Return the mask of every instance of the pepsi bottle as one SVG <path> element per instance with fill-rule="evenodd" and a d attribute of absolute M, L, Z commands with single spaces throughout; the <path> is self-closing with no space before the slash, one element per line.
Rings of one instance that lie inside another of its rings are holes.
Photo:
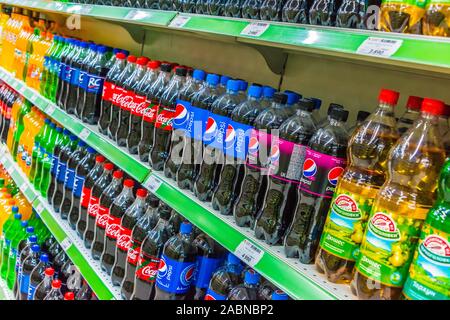
<path fill-rule="evenodd" d="M 274 21 L 281 21 L 282 11 L 283 6 L 284 2 L 283 0 L 264 0 L 261 5 L 260 10 L 260 16 L 261 20 Z"/>
<path fill-rule="evenodd" d="M 56 102 L 57 106 L 64 110 L 65 110 L 64 102 L 65 92 L 68 75 L 70 77 L 71 73 L 70 72 L 70 61 L 67 59 L 76 52 L 75 48 L 78 40 L 74 39 L 67 39 L 67 43 L 63 49 L 60 57 L 59 68 L 59 73 L 56 85 Z"/>
<path fill-rule="evenodd" d="M 85 91 L 87 87 L 88 75 L 88 70 L 90 65 L 95 59 L 97 53 L 98 47 L 95 43 L 89 43 L 89 47 L 83 60 L 82 60 L 79 72 L 78 81 L 77 96 L 77 100 L 75 106 L 75 115 L 81 119 L 81 114 L 84 106 L 83 101 L 84 90 Z"/>
<path fill-rule="evenodd" d="M 242 5 L 242 18 L 247 19 L 261 20 L 260 19 L 260 9 L 262 0 L 244 0 L 244 2 Z"/>
<path fill-rule="evenodd" d="M 298 257 L 302 263 L 309 264 L 313 262 L 330 204 L 338 179 L 344 170 L 346 162 L 346 155 L 348 136 L 344 124 L 348 116 L 348 111 L 338 108 L 333 108 L 330 114 L 330 120 L 328 124 L 318 130 L 313 136 L 308 144 L 309 148 L 306 153 L 306 157 L 303 166 L 303 171 L 299 186 L 299 201 L 296 208 L 293 222 L 290 226 L 284 241 L 285 252 L 287 257 Z"/>
<path fill-rule="evenodd" d="M 44 280 L 45 274 L 45 270 L 51 266 L 48 255 L 44 253 L 43 252 L 40 256 L 40 261 L 32 271 L 30 275 L 30 279 L 27 296 L 27 300 L 33 300 L 36 290 L 39 284 Z"/>
<path fill-rule="evenodd" d="M 241 0 L 227 0 L 224 6 L 224 11 L 223 15 L 227 17 L 241 18 L 242 17 L 242 13 L 241 11 L 243 2 L 245 1 Z"/>
<path fill-rule="evenodd" d="M 34 227 L 30 226 L 27 229 L 27 234 L 29 237 L 24 241 L 19 242 L 18 250 L 19 254 L 17 257 L 16 262 L 15 268 L 16 272 L 16 279 L 13 290 L 14 295 L 17 300 L 23 300 L 20 298 L 27 297 L 21 295 L 20 287 L 20 283 L 23 263 L 28 256 L 31 252 L 32 245 L 37 244 L 37 236 L 33 234 L 34 232 Z"/>
<path fill-rule="evenodd" d="M 337 11 L 341 4 L 342 0 L 315 0 L 312 5 L 309 11 L 309 23 L 313 25 L 331 26 L 335 26 Z"/>
<path fill-rule="evenodd" d="M 235 287 L 231 289 L 228 295 L 228 300 L 257 300 L 260 280 L 260 275 L 252 269 L 248 269 L 245 273 L 244 280 L 244 284 Z"/>
<path fill-rule="evenodd" d="M 52 157 L 51 180 L 49 187 L 47 191 L 47 200 L 51 206 L 53 203 L 53 196 L 57 186 L 58 182 L 58 172 L 59 160 L 61 152 L 65 145 L 67 145 L 70 140 L 70 131 L 66 129 L 63 130 L 63 135 L 62 139 L 59 144 L 55 144 L 55 146 Z M 61 130 L 61 128 L 57 128 L 57 132 Z M 64 174 L 65 176 L 65 171 Z"/>
<path fill-rule="evenodd" d="M 224 266 L 215 271 L 210 281 L 204 300 L 226 300 L 231 289 L 238 285 L 242 280 L 241 276 L 243 269 L 241 262 L 236 256 L 231 253 L 228 254 L 227 262 Z"/>
<path fill-rule="evenodd" d="M 21 267 L 20 282 L 19 280 L 20 286 L 20 300 L 27 300 L 30 282 L 30 277 L 32 272 L 34 268 L 38 265 L 39 261 L 40 246 L 37 244 L 33 244 L 31 247 L 31 251 L 29 255 L 23 262 Z"/>
<path fill-rule="evenodd" d="M 305 24 L 309 24 L 309 10 L 314 0 L 287 0 L 284 4 L 282 11 L 282 21 L 285 22 Z"/>
<path fill-rule="evenodd" d="M 78 97 L 79 91 L 78 91 L 80 84 L 80 70 L 85 59 L 89 52 L 89 44 L 81 40 L 79 44 L 79 49 L 73 57 L 71 67 L 70 65 L 71 70 L 70 83 L 69 80 L 66 84 L 66 88 L 67 92 L 64 100 L 64 104 L 66 107 L 66 111 L 70 114 L 76 114 L 76 109 L 79 96 Z M 83 79 L 81 76 L 81 80 Z"/>

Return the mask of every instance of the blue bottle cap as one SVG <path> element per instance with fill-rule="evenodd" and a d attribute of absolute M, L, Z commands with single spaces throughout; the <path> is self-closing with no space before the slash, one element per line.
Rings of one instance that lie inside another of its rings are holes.
<path fill-rule="evenodd" d="M 222 86 L 226 87 L 228 82 L 230 79 L 230 77 L 225 75 L 222 75 L 220 78 L 220 82 Z"/>
<path fill-rule="evenodd" d="M 276 91 L 275 89 L 269 86 L 264 86 L 263 89 L 263 94 L 265 98 L 272 98 L 274 94 Z"/>
<path fill-rule="evenodd" d="M 80 44 L 80 46 L 84 49 L 88 48 L 89 44 L 89 43 L 82 41 Z"/>
<path fill-rule="evenodd" d="M 15 215 L 14 213 L 14 219 L 19 220 L 23 219 L 22 218 L 22 215 L 20 213 L 16 213 Z"/>
<path fill-rule="evenodd" d="M 239 87 L 240 85 L 240 91 L 244 91 L 245 92 L 247 90 L 248 86 L 248 82 L 247 82 L 243 80 L 238 80 L 240 84 Z"/>
<path fill-rule="evenodd" d="M 251 97 L 256 98 L 260 98 L 262 93 L 262 88 L 259 86 L 257 86 L 251 85 L 248 91 L 248 96 Z"/>
<path fill-rule="evenodd" d="M 98 52 L 102 54 L 106 53 L 107 49 L 107 47 L 102 45 L 101 45 L 97 47 L 97 52 Z"/>
<path fill-rule="evenodd" d="M 206 75 L 205 71 L 199 69 L 195 69 L 193 72 L 193 77 L 194 79 L 204 81 Z"/>
<path fill-rule="evenodd" d="M 129 56 L 129 53 L 131 53 L 127 50 L 121 50 L 121 52 L 125 54 L 127 56 Z"/>
<path fill-rule="evenodd" d="M 188 222 L 183 222 L 180 226 L 180 233 L 183 234 L 190 234 L 192 231 L 192 224 Z"/>
<path fill-rule="evenodd" d="M 12 209 L 11 208 L 13 214 L 15 214 L 19 212 L 19 210 L 18 206 L 13 206 Z"/>
<path fill-rule="evenodd" d="M 289 298 L 287 294 L 281 290 L 277 289 L 278 290 L 274 290 L 272 294 L 272 300 L 288 300 L 288 298 Z"/>
<path fill-rule="evenodd" d="M 46 263 L 49 261 L 49 258 L 47 254 L 46 253 L 42 253 L 44 254 L 41 254 L 40 259 L 41 262 Z"/>
<path fill-rule="evenodd" d="M 236 91 L 236 92 L 239 91 L 239 82 L 235 80 L 228 80 L 226 87 L 227 87 L 227 90 Z"/>
<path fill-rule="evenodd" d="M 60 41 L 60 37 L 57 35 L 56 34 L 53 38 L 54 41 Z"/>
<path fill-rule="evenodd" d="M 121 52 L 121 49 L 117 48 L 113 48 L 113 50 L 112 50 L 114 57 L 117 53 Z"/>
<path fill-rule="evenodd" d="M 71 134 L 69 130 L 65 128 L 63 130 L 63 134 L 66 135 L 70 135 Z"/>
<path fill-rule="evenodd" d="M 260 276 L 255 270 L 251 269 L 250 269 L 246 271 L 244 281 L 248 284 L 254 285 L 258 284 L 260 280 Z"/>
<path fill-rule="evenodd" d="M 91 43 L 89 46 L 89 49 L 93 51 L 96 51 L 97 49 L 97 45 L 95 43 Z"/>
<path fill-rule="evenodd" d="M 58 127 L 57 126 L 56 131 L 59 133 L 63 132 L 63 128 L 62 127 Z"/>
<path fill-rule="evenodd" d="M 44 122 L 46 124 L 51 124 L 51 120 L 48 118 L 46 118 Z"/>
<path fill-rule="evenodd" d="M 96 150 L 93 148 L 89 146 L 88 146 L 86 150 L 87 152 L 91 154 L 96 153 Z"/>
<path fill-rule="evenodd" d="M 71 134 L 70 136 L 70 140 L 72 141 L 76 141 L 78 139 L 76 135 Z"/>
<path fill-rule="evenodd" d="M 41 153 L 45 153 L 45 151 L 44 147 L 41 146 L 39 149 Z"/>
<path fill-rule="evenodd" d="M 217 86 L 217 85 L 219 82 L 219 76 L 215 74 L 208 74 L 206 78 L 206 80 L 208 84 L 213 86 Z"/>
<path fill-rule="evenodd" d="M 315 109 L 318 110 L 319 110 L 322 104 L 322 100 L 317 98 L 308 98 L 314 101 L 315 103 Z"/>
<path fill-rule="evenodd" d="M 291 91 L 286 90 L 284 93 L 287 95 L 287 102 L 286 104 L 290 106 L 298 102 L 300 98 L 300 95 L 298 93 Z"/>
<path fill-rule="evenodd" d="M 22 228 L 26 228 L 28 225 L 28 220 L 24 220 L 22 221 L 21 222 L 21 226 Z"/>
<path fill-rule="evenodd" d="M 229 253 L 227 259 L 228 264 L 240 264 L 241 262 L 241 261 L 238 257 L 231 253 Z"/>
<path fill-rule="evenodd" d="M 35 235 L 31 235 L 28 239 L 30 243 L 37 243 L 37 236 Z"/>
<path fill-rule="evenodd" d="M 26 230 L 27 233 L 34 233 L 34 227 L 32 226 L 28 226 Z"/>
<path fill-rule="evenodd" d="M 56 129 L 56 124 L 55 123 L 51 123 L 50 126 L 50 127 L 54 129 L 55 127 Z"/>
<path fill-rule="evenodd" d="M 79 140 L 78 145 L 78 146 L 83 147 L 87 146 L 86 145 L 86 142 L 82 141 L 84 140 Z"/>
<path fill-rule="evenodd" d="M 33 244 L 31 247 L 32 252 L 39 252 L 40 250 L 40 246 L 37 244 Z"/>

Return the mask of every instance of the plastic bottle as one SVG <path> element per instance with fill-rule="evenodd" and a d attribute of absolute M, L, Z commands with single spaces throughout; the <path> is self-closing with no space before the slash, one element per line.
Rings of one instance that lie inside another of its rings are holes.
<path fill-rule="evenodd" d="M 347 28 L 361 28 L 363 23 L 364 18 L 366 9 L 366 2 L 361 0 L 343 0 L 341 4 L 337 9 L 336 16 L 336 27 Z"/>
<path fill-rule="evenodd" d="M 27 300 L 28 298 L 29 287 L 30 283 L 30 279 L 33 269 L 38 265 L 39 261 L 40 246 L 37 244 L 31 245 L 31 251 L 28 257 L 23 261 L 22 268 L 19 281 L 20 285 L 20 300 Z"/>
<path fill-rule="evenodd" d="M 359 128 L 367 118 L 369 115 L 370 117 L 370 112 L 368 112 L 363 110 L 359 110 L 357 114 L 357 117 L 355 125 L 350 128 L 348 130 L 351 136 L 354 132 L 355 132 L 355 130 Z"/>
<path fill-rule="evenodd" d="M 66 82 L 70 81 L 70 61 L 68 60 L 76 51 L 76 42 L 79 40 L 73 39 L 68 39 L 66 44 L 62 52 L 60 57 L 59 70 L 58 76 L 56 84 L 56 90 L 55 94 L 57 106 L 64 110 L 65 108 L 63 99 L 65 95 L 66 86 L 65 85 Z"/>
<path fill-rule="evenodd" d="M 445 111 L 445 104 L 438 100 L 424 99 L 422 104 L 421 115 L 412 126 L 393 146 L 388 156 L 388 171 L 386 181 L 374 201 L 366 230 L 361 243 L 360 252 L 351 284 L 352 292 L 362 299 L 395 299 L 400 296 L 414 252 L 423 222 L 436 197 L 437 182 L 440 169 L 445 161 L 445 152 L 442 141 L 439 137 L 438 119 Z"/>
<path fill-rule="evenodd" d="M 448 20 L 450 12 L 449 5 L 447 2 L 440 0 L 431 0 L 426 2 L 426 11 L 423 18 L 423 34 L 426 35 L 446 37 L 450 37 L 450 24 Z"/>
<path fill-rule="evenodd" d="M 60 170 L 58 173 L 59 161 L 62 149 L 69 144 L 70 140 L 70 131 L 64 128 L 63 134 L 59 136 L 55 143 L 55 147 L 52 156 L 52 160 L 51 179 L 50 184 L 47 190 L 47 200 L 51 206 L 53 203 L 53 196 L 57 186 L 58 182 L 58 176 L 61 174 L 62 177 L 62 174 Z M 60 169 L 61 171 L 61 166 Z"/>
<path fill-rule="evenodd" d="M 242 18 L 247 19 L 261 20 L 260 19 L 260 12 L 261 0 L 244 0 L 243 4 L 242 5 Z"/>
<path fill-rule="evenodd" d="M 282 11 L 282 21 L 285 22 L 295 23 L 308 24 L 309 22 L 309 10 L 312 5 L 313 1 L 311 0 L 287 0 L 284 5 Z"/>
<path fill-rule="evenodd" d="M 320 119 L 317 123 L 317 127 L 320 128 L 329 123 L 331 114 L 333 109 L 341 109 L 345 108 L 341 105 L 334 103 L 330 103 L 330 104 L 327 111 L 327 117 Z"/>
<path fill-rule="evenodd" d="M 351 280 L 352 271 L 359 253 L 359 247 L 375 197 L 385 181 L 388 167 L 387 160 L 388 153 L 393 145 L 398 139 L 396 128 L 394 109 L 398 101 L 399 93 L 391 90 L 381 89 L 378 100 L 379 106 L 355 131 L 349 141 L 348 153 L 348 165 L 338 183 L 329 213 L 324 228 L 316 261 L 316 266 L 319 271 L 325 273 L 330 282 L 347 283 Z"/>
<path fill-rule="evenodd" d="M 33 298 L 28 300 L 44 300 L 44 299 L 50 292 L 52 288 L 52 285 L 54 273 L 54 269 L 50 267 L 46 269 L 45 270 L 44 275 L 44 279 L 37 286 L 34 293 Z"/>
<path fill-rule="evenodd" d="M 60 101 L 61 105 L 66 112 L 70 114 L 74 114 L 75 109 L 76 105 L 77 97 L 73 97 L 76 92 L 72 86 L 75 82 L 76 84 L 79 80 L 79 70 L 77 67 L 78 63 L 77 62 L 78 58 L 83 51 L 84 53 L 84 48 L 81 41 L 75 40 L 74 49 L 67 55 L 65 65 L 65 76 L 63 76 L 63 87 L 60 96 Z M 72 94 L 69 92 L 72 91 Z"/>
<path fill-rule="evenodd" d="M 47 294 L 43 300 L 63 300 L 64 298 L 64 297 L 61 291 L 61 287 L 62 283 L 61 280 L 57 279 L 55 280 L 53 280 L 51 284 L 51 289 L 48 294 Z"/>
<path fill-rule="evenodd" d="M 46 275 L 45 270 L 51 266 L 48 255 L 44 253 L 43 252 L 40 256 L 40 261 L 32 271 L 30 275 L 28 290 L 27 300 L 32 300 L 35 295 L 36 290 L 38 286 L 44 279 Z"/>
<path fill-rule="evenodd" d="M 252 269 L 248 269 L 245 273 L 244 284 L 236 286 L 230 290 L 227 300 L 257 300 L 259 285 L 260 279 L 260 275 Z"/>
<path fill-rule="evenodd" d="M 11 238 L 9 254 L 7 264 L 8 264 L 8 268 L 6 276 L 6 282 L 9 289 L 13 291 L 14 284 L 16 280 L 16 271 L 15 267 L 17 258 L 19 253 L 18 250 L 18 245 L 21 240 L 26 238 L 26 230 L 28 225 L 28 221 L 22 220 L 19 227 L 15 231 L 14 229 L 14 234 L 12 238 Z"/>
<path fill-rule="evenodd" d="M 3 226 L 2 235 L 3 242 L 2 247 L 2 258 L 0 271 L 2 279 L 6 279 L 8 271 L 8 258 L 10 253 L 11 247 L 11 241 L 15 234 L 19 230 L 21 222 L 22 217 L 20 213 L 18 213 L 18 207 L 15 206 L 11 208 L 12 213 L 8 219 Z"/>
<path fill-rule="evenodd" d="M 284 3 L 284 1 L 280 0 L 265 0 L 261 2 L 260 13 L 261 20 L 276 21 L 281 21 L 282 14 L 282 10 Z"/>
<path fill-rule="evenodd" d="M 89 78 L 89 69 L 96 60 L 97 53 L 98 49 L 98 45 L 94 43 L 90 43 L 86 54 L 84 58 L 81 62 L 78 81 L 77 96 L 78 98 L 76 102 L 74 112 L 76 116 L 80 119 L 82 118 L 82 114 L 84 106 L 84 96 L 86 91 Z"/>
<path fill-rule="evenodd" d="M 231 253 L 228 254 L 227 262 L 224 266 L 215 271 L 210 281 L 204 300 L 226 300 L 230 291 L 242 281 L 241 274 L 243 270 L 243 267 L 240 260 L 235 256 Z"/>
<path fill-rule="evenodd" d="M 13 290 L 14 295 L 17 300 L 21 300 L 20 287 L 20 282 L 21 278 L 23 261 L 27 258 L 31 251 L 32 245 L 37 243 L 37 239 L 36 235 L 33 235 L 34 231 L 34 227 L 27 227 L 27 234 L 29 237 L 24 241 L 20 241 L 18 249 L 19 254 L 16 260 L 16 264 L 15 268 L 16 272 L 16 279 Z"/>
<path fill-rule="evenodd" d="M 405 133 L 413 124 L 417 119 L 419 117 L 421 105 L 423 101 L 423 98 L 414 96 L 409 96 L 406 106 L 406 110 L 404 114 L 400 117 L 397 123 L 397 129 L 399 134 L 401 135 Z"/>

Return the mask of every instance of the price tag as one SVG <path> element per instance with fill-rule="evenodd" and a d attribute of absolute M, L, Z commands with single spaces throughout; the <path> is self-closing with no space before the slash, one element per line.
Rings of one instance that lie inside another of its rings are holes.
<path fill-rule="evenodd" d="M 80 132 L 79 137 L 79 138 L 85 141 L 88 137 L 90 135 L 90 131 L 86 128 L 85 128 Z"/>
<path fill-rule="evenodd" d="M 55 7 L 54 9 L 58 11 L 62 11 L 64 9 L 64 5 L 61 3 L 56 2 L 55 4 L 54 2 L 54 7 Z"/>
<path fill-rule="evenodd" d="M 270 25 L 269 23 L 259 22 L 251 22 L 241 31 L 240 35 L 246 36 L 259 37 L 268 29 Z"/>
<path fill-rule="evenodd" d="M 404 40 L 396 39 L 380 38 L 374 37 L 370 37 L 361 44 L 357 50 L 357 53 L 375 56 L 384 57 L 389 57 L 396 53 L 401 46 Z"/>
<path fill-rule="evenodd" d="M 39 2 L 37 1 L 32 1 L 30 5 L 32 7 L 36 7 L 37 6 Z"/>
<path fill-rule="evenodd" d="M 192 17 L 184 16 L 177 16 L 170 22 L 169 27 L 182 28 L 191 18 Z"/>
<path fill-rule="evenodd" d="M 33 94 L 32 94 L 29 99 L 31 103 L 32 102 L 34 104 L 36 104 L 38 98 L 37 95 Z"/>
<path fill-rule="evenodd" d="M 61 243 L 61 247 L 62 247 L 64 251 L 67 251 L 69 247 L 73 244 L 70 238 L 66 237 Z"/>
<path fill-rule="evenodd" d="M 67 12 L 72 13 L 85 14 L 89 14 L 91 11 L 92 10 L 92 6 L 88 5 L 74 5 L 67 9 Z"/>
<path fill-rule="evenodd" d="M 49 104 L 47 108 L 45 109 L 45 113 L 48 113 L 46 114 L 50 116 L 54 113 L 55 109 L 55 106 L 53 104 Z"/>
<path fill-rule="evenodd" d="M 24 183 L 24 185 L 23 183 L 20 187 L 21 192 L 24 194 L 28 191 L 28 187 L 29 188 L 27 184 Z"/>
<path fill-rule="evenodd" d="M 250 242 L 249 240 L 245 239 L 239 244 L 234 253 L 234 254 L 250 266 L 253 267 L 260 261 L 264 254 L 264 251 L 255 245 Z"/>
<path fill-rule="evenodd" d="M 39 203 L 35 208 L 36 212 L 39 214 L 41 214 L 43 212 L 44 208 L 45 207 L 41 204 L 43 203 Z"/>
<path fill-rule="evenodd" d="M 150 192 L 155 193 L 157 192 L 162 183 L 162 181 L 156 177 L 152 175 L 144 182 L 144 185 Z"/>
<path fill-rule="evenodd" d="M 149 12 L 144 11 L 140 10 L 130 10 L 125 17 L 125 19 L 137 21 L 140 20 L 147 18 L 151 16 L 151 13 Z"/>

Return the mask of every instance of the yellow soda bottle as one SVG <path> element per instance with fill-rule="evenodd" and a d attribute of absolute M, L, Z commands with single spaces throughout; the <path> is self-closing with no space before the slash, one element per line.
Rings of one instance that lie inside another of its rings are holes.
<path fill-rule="evenodd" d="M 425 14 L 425 7 L 428 0 L 384 0 L 381 5 L 380 10 L 380 28 L 382 31 L 403 33 L 422 34 L 422 21 Z"/>
<path fill-rule="evenodd" d="M 377 299 L 390 300 L 399 298 L 403 287 L 423 223 L 429 210 L 436 199 L 437 182 L 441 168 L 445 160 L 445 152 L 438 125 L 439 118 L 445 111 L 445 105 L 442 101 L 426 98 L 422 103 L 421 114 L 414 124 L 397 142 L 390 151 L 388 157 L 388 169 L 386 181 L 375 198 L 364 236 L 360 247 L 360 251 L 351 285 L 352 292 L 362 299 Z"/>
<path fill-rule="evenodd" d="M 389 150 L 398 139 L 394 109 L 398 101 L 399 93 L 391 90 L 382 89 L 379 95 L 379 107 L 354 132 L 349 141 L 348 154 L 347 158 L 349 163 L 337 185 L 321 238 L 319 250 L 315 261 L 317 269 L 325 274 L 330 281 L 337 283 L 350 283 L 354 265 L 359 253 L 359 248 L 375 196 L 385 181 L 386 177 L 387 165 L 386 161 Z"/>
<path fill-rule="evenodd" d="M 428 35 L 435 36 L 450 37 L 450 2 L 443 0 L 430 0 L 427 5 L 426 10 L 423 21 L 423 34 Z"/>

